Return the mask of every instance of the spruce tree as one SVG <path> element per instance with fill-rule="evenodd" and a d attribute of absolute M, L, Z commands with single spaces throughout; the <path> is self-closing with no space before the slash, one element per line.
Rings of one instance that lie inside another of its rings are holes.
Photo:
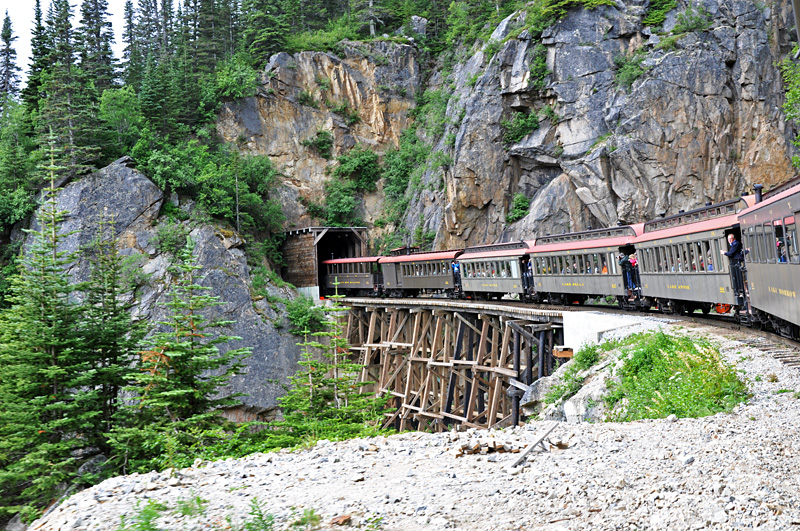
<path fill-rule="evenodd" d="M 90 387 L 90 365 L 83 351 L 81 325 L 83 320 L 80 307 L 75 301 L 75 288 L 65 272 L 77 259 L 77 251 L 63 249 L 64 234 L 58 228 L 66 213 L 56 208 L 54 180 L 57 169 L 51 143 L 50 166 L 51 186 L 44 191 L 47 198 L 38 216 L 39 228 L 31 231 L 32 242 L 22 258 L 18 276 L 12 282 L 11 307 L 0 316 L 0 365 L 4 368 L 0 377 L 0 513 L 22 512 L 30 516 L 57 494 L 57 486 L 74 478 L 81 461 L 78 456 L 87 448 L 85 438 L 78 436 L 94 425 L 97 413 L 84 406 L 95 400 L 95 390 Z"/>
<path fill-rule="evenodd" d="M 221 328 L 230 325 L 229 321 L 208 319 L 204 314 L 213 307 L 221 304 L 217 297 L 206 294 L 210 288 L 199 285 L 198 270 L 193 252 L 194 243 L 189 239 L 186 247 L 179 252 L 174 267 L 177 278 L 169 293 L 169 299 L 165 306 L 170 313 L 161 323 L 161 331 L 148 337 L 146 349 L 141 352 L 133 374 L 135 385 L 129 389 L 134 404 L 126 410 L 130 416 L 128 425 L 117 429 L 114 434 L 115 461 L 126 471 L 152 467 L 153 461 L 172 465 L 159 454 L 171 452 L 177 446 L 189 446 L 194 432 L 217 425 L 221 420 L 216 409 L 237 404 L 237 395 L 220 396 L 220 392 L 241 368 L 241 361 L 250 351 L 249 347 L 222 351 L 219 347 L 239 338 L 215 333 Z"/>
<path fill-rule="evenodd" d="M 46 19 L 47 32 L 51 46 L 47 61 L 49 66 L 40 75 L 40 90 L 44 97 L 39 103 L 39 145 L 46 146 L 49 135 L 54 135 L 56 142 L 62 149 L 58 159 L 59 177 L 69 177 L 85 173 L 93 168 L 93 163 L 99 156 L 98 140 L 100 133 L 97 119 L 99 98 L 91 80 L 75 63 L 75 49 L 74 34 L 71 22 L 71 8 L 68 0 L 53 0 Z"/>
<path fill-rule="evenodd" d="M 283 14 L 276 14 L 273 4 L 267 0 L 244 0 L 243 9 L 245 22 L 242 37 L 245 48 L 255 62 L 255 68 L 262 68 L 272 54 L 276 53 L 284 47 L 288 28 Z"/>
<path fill-rule="evenodd" d="M 126 0 L 124 8 L 124 16 L 125 24 L 122 37 L 124 45 L 122 66 L 123 68 L 123 77 L 126 85 L 138 92 L 141 83 L 144 67 L 144 58 L 142 54 L 137 35 L 134 6 L 132 0 Z"/>
<path fill-rule="evenodd" d="M 42 97 L 41 90 L 41 76 L 48 63 L 47 59 L 50 46 L 48 33 L 44 24 L 41 6 L 41 0 L 34 0 L 34 25 L 32 30 L 31 45 L 31 60 L 26 87 L 22 91 L 23 100 L 30 111 L 32 111 L 38 108 L 39 101 Z"/>
<path fill-rule="evenodd" d="M 83 0 L 81 7 L 81 19 L 76 41 L 80 56 L 79 67 L 93 83 L 99 96 L 105 90 L 114 86 L 117 75 L 116 61 L 113 56 L 112 45 L 114 39 L 112 25 L 108 18 L 108 7 L 107 0 Z"/>
<path fill-rule="evenodd" d="M 11 21 L 7 10 L 6 10 L 0 35 L 0 112 L 3 109 L 5 100 L 16 97 L 19 92 L 19 77 L 18 73 L 20 70 L 16 63 L 16 52 L 13 46 L 13 42 L 18 39 L 13 34 Z"/>
<path fill-rule="evenodd" d="M 133 299 L 131 291 L 134 287 L 126 284 L 122 258 L 117 251 L 115 226 L 113 220 L 99 220 L 97 235 L 85 251 L 86 257 L 90 265 L 90 278 L 85 287 L 85 300 L 83 310 L 83 347 L 91 367 L 89 387 L 96 389 L 95 402 L 89 407 L 100 414 L 93 421 L 94 426 L 84 435 L 89 445 L 98 449 L 107 456 L 111 450 L 107 436 L 123 418 L 119 413 L 122 389 L 130 384 L 130 367 L 137 358 L 138 346 L 144 334 L 144 328 L 133 323 L 130 313 Z"/>

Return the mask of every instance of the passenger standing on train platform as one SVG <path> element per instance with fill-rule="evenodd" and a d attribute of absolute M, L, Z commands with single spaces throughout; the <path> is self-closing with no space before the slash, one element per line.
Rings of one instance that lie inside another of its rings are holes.
<path fill-rule="evenodd" d="M 632 275 L 633 268 L 628 256 L 624 254 L 619 254 L 619 264 L 622 270 L 627 294 L 630 298 L 633 294 L 633 287 L 634 287 Z"/>
<path fill-rule="evenodd" d="M 734 286 L 734 292 L 738 295 L 744 296 L 744 287 L 743 272 L 742 268 L 746 251 L 742 248 L 741 244 L 732 233 L 728 235 L 729 250 L 724 253 L 729 259 L 731 268 Z"/>

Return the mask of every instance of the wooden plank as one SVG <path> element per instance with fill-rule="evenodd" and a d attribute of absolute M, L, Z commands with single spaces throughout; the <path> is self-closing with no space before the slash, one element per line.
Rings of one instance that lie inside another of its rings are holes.
<path fill-rule="evenodd" d="M 541 444 L 545 437 L 546 437 L 557 427 L 559 423 L 553 420 L 549 425 L 545 425 L 543 429 L 537 431 L 537 435 L 533 442 L 526 447 L 526 448 L 514 462 L 511 466 L 511 468 L 517 467 L 527 459 L 527 457 L 537 445 Z"/>

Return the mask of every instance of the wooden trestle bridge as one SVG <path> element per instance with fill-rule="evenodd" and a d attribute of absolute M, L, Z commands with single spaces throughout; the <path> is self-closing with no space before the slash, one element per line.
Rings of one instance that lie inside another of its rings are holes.
<path fill-rule="evenodd" d="M 563 341 L 562 314 L 558 311 L 535 309 L 504 301 L 495 303 L 459 301 L 444 299 L 372 299 L 346 298 L 339 301 L 349 307 L 346 334 L 354 355 L 364 367 L 360 378 L 366 389 L 393 396 L 385 425 L 397 428 L 440 431 L 457 424 L 478 428 L 498 427 L 518 424 L 520 399 L 528 385 L 537 379 L 550 374 L 554 366 L 553 346 Z"/>

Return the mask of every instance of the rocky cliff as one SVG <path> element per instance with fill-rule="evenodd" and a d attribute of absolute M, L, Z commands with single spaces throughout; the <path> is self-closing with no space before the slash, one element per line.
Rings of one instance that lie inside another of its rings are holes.
<path fill-rule="evenodd" d="M 99 220 L 114 221 L 120 253 L 134 273 L 133 278 L 137 286 L 133 310 L 134 318 L 156 323 L 164 319 L 166 312 L 163 306 L 168 290 L 174 279 L 170 269 L 171 254 L 155 244 L 161 226 L 179 223 L 182 229 L 195 241 L 197 264 L 202 267 L 202 279 L 198 284 L 212 288 L 209 292 L 222 302 L 205 313 L 208 318 L 229 320 L 235 322 L 222 333 L 242 338 L 221 348 L 251 347 L 252 354 L 245 363 L 245 373 L 232 379 L 229 391 L 246 394 L 242 399 L 245 406 L 242 418 L 267 417 L 283 392 L 278 381 L 284 381 L 299 368 L 300 351 L 296 344 L 297 338 L 280 330 L 284 317 L 271 308 L 265 297 L 253 297 L 251 276 L 244 252 L 240 247 L 244 243 L 233 232 L 195 214 L 192 202 L 179 202 L 177 197 L 165 198 L 157 186 L 133 167 L 131 158 L 124 158 L 99 171 L 70 183 L 57 194 L 57 209 L 69 212 L 59 229 L 64 236 L 64 250 L 78 251 L 96 237 Z M 185 221 L 170 221 L 158 216 L 164 201 L 172 201 L 184 214 Z M 78 261 L 69 273 L 76 282 L 88 280 L 89 270 L 86 261 Z M 293 297 L 290 290 L 267 286 L 271 296 Z"/>
<path fill-rule="evenodd" d="M 793 34 L 790 2 L 782 0 L 768 6 L 751 0 L 679 2 L 658 31 L 641 23 L 649 4 L 638 0 L 618 0 L 615 5 L 588 10 L 575 8 L 536 39 L 525 29 L 527 12 L 514 13 L 496 28 L 488 44 L 463 48 L 432 63 L 413 46 L 380 41 L 368 44 L 342 43 L 340 55 L 307 52 L 273 56 L 264 74 L 264 85 L 259 96 L 225 106 L 217 129 L 227 140 L 237 140 L 245 152 L 268 154 L 285 175 L 282 197 L 291 224 L 305 225 L 312 222 L 297 198 L 319 199 L 331 162 L 320 158 L 300 143 L 320 129 L 334 133 L 336 154 L 361 141 L 381 152 L 395 144 L 399 133 L 407 126 L 414 95 L 424 90 L 442 90 L 447 99 L 445 131 L 426 139 L 443 164 L 430 161 L 419 183 L 408 189 L 412 198 L 402 228 L 408 240 L 419 224 L 436 233 L 435 248 L 447 248 L 639 221 L 743 194 L 756 182 L 774 186 L 792 177 L 790 131 L 782 114 L 782 86 L 776 63 L 787 54 Z M 540 115 L 539 129 L 508 143 L 507 123 L 516 113 Z M 351 127 L 326 106 L 309 107 L 308 97 L 346 102 L 359 113 L 362 122 Z M 509 226 L 505 222 L 513 196 L 520 192 L 532 200 L 528 216 Z M 706 22 L 693 30 L 675 26 L 686 9 L 703 9 Z M 365 220 L 372 223 L 380 213 L 382 197 L 380 191 L 364 201 Z M 620 64 L 633 61 L 640 69 L 630 88 L 620 81 Z M 537 80 L 535 61 L 545 55 L 548 75 Z"/>

